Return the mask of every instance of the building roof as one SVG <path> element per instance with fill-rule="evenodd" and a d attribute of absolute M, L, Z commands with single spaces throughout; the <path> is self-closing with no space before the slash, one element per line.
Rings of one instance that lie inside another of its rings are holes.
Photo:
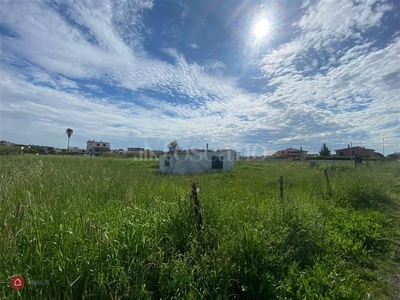
<path fill-rule="evenodd" d="M 91 142 L 96 143 L 108 143 L 109 145 L 109 142 L 101 141 L 103 140 L 98 141 L 92 140 L 88 140 L 87 143 L 93 143 Z"/>
<path fill-rule="evenodd" d="M 341 149 L 333 150 L 336 151 L 351 150 L 360 150 L 358 149 L 366 150 L 375 151 L 374 149 L 370 149 L 363 147 L 359 146 L 355 146 L 353 147 L 349 147 Z"/>

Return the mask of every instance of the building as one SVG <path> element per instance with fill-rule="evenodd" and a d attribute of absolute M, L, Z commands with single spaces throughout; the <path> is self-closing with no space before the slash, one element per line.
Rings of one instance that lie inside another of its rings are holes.
<path fill-rule="evenodd" d="M 164 152 L 159 158 L 159 170 L 163 173 L 183 174 L 209 172 L 230 171 L 234 169 L 234 161 L 236 157 L 236 151 L 232 150 L 219 150 L 215 151 L 211 150 L 177 150 L 179 151 Z"/>
<path fill-rule="evenodd" d="M 81 149 L 78 147 L 70 147 L 69 151 L 71 152 L 78 153 L 82 153 L 82 154 L 86 152 L 86 151 L 85 149 Z"/>
<path fill-rule="evenodd" d="M 120 148 L 121 149 L 117 149 L 111 150 L 111 152 L 119 155 L 123 155 L 126 151 L 124 149 Z"/>
<path fill-rule="evenodd" d="M 289 148 L 282 150 L 276 151 L 274 155 L 275 157 L 292 158 L 290 159 L 301 160 L 305 160 L 307 156 L 308 151 L 303 150 L 301 146 L 300 149 Z"/>
<path fill-rule="evenodd" d="M 336 156 L 350 157 L 354 157 L 357 153 L 357 155 L 361 155 L 363 157 L 374 157 L 374 154 L 375 150 L 371 149 L 366 149 L 368 148 L 358 146 L 352 147 L 349 146 L 346 148 L 335 150 L 336 154 Z"/>
<path fill-rule="evenodd" d="M 86 153 L 92 155 L 100 155 L 107 152 L 110 152 L 110 143 L 101 141 L 99 142 L 94 140 L 90 140 L 88 141 L 87 142 Z"/>

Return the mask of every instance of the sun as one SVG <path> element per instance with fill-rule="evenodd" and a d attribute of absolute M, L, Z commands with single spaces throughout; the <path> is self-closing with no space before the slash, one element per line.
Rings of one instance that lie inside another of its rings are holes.
<path fill-rule="evenodd" d="M 264 18 L 255 23 L 254 27 L 253 28 L 253 33 L 255 37 L 257 40 L 261 39 L 269 33 L 271 28 L 270 29 L 270 24 L 268 20 Z"/>

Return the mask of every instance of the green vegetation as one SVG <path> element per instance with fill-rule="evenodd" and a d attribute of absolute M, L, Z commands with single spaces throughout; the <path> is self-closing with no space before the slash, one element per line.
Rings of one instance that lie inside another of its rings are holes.
<path fill-rule="evenodd" d="M 23 144 L 16 145 L 9 143 L 5 141 L 0 141 L 0 156 L 6 155 L 27 154 L 54 154 L 56 153 L 56 149 L 52 147 L 45 146 L 31 145 L 21 145 Z"/>
<path fill-rule="evenodd" d="M 21 147 L 12 146 L 8 145 L 1 145 L 0 143 L 0 156 L 5 155 L 13 155 L 21 153 Z"/>
<path fill-rule="evenodd" d="M 22 156 L 0 156 L 0 282 L 9 282 L 11 277 L 19 274 L 25 278 L 26 286 L 20 291 L 13 290 L 8 283 L 0 285 L 0 298 L 11 299 L 19 295 L 24 299 L 173 299 L 396 299 L 392 277 L 400 271 L 394 261 L 399 260 L 399 212 L 400 170 L 397 162 L 355 167 L 350 161 L 328 166 L 298 162 L 238 161 L 233 172 L 184 176 L 163 176 L 158 174 L 158 161 L 90 157 Z M 198 185 L 204 225 L 201 231 L 197 232 L 190 195 L 192 181 Z M 284 200 L 280 201 L 278 179 L 281 174 L 284 178 Z M 324 168 L 329 176 L 330 183 L 329 190 L 323 173 Z"/>
<path fill-rule="evenodd" d="M 164 151 L 156 150 L 142 150 L 140 151 L 134 151 L 126 152 L 122 154 L 117 153 L 109 152 L 102 154 L 102 157 L 113 158 L 130 158 L 136 160 L 156 160 L 163 152 Z"/>
<path fill-rule="evenodd" d="M 324 157 L 331 156 L 331 152 L 329 148 L 327 147 L 326 143 L 323 143 L 323 144 L 319 152 L 320 157 L 321 156 L 326 156 Z"/>
<path fill-rule="evenodd" d="M 168 148 L 170 152 L 173 151 L 179 150 L 179 143 L 175 140 L 173 141 L 172 141 L 168 144 Z"/>

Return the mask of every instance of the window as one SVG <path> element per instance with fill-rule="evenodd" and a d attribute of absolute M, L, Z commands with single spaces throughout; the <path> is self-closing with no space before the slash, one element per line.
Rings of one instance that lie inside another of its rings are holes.
<path fill-rule="evenodd" d="M 167 167 L 171 166 L 170 165 L 170 157 L 168 156 L 166 157 L 165 158 L 164 165 Z"/>
<path fill-rule="evenodd" d="M 214 169 L 223 169 L 223 157 L 221 156 L 212 156 L 212 164 L 211 168 Z"/>
<path fill-rule="evenodd" d="M 97 142 L 97 146 L 100 146 L 99 142 L 98 144 Z"/>
<path fill-rule="evenodd" d="M 344 152 L 342 151 L 340 151 L 339 154 L 339 156 L 344 156 Z"/>
<path fill-rule="evenodd" d="M 106 145 L 104 142 L 103 144 L 104 148 Z"/>
<path fill-rule="evenodd" d="M 89 152 L 92 152 L 93 149 L 89 149 Z"/>

